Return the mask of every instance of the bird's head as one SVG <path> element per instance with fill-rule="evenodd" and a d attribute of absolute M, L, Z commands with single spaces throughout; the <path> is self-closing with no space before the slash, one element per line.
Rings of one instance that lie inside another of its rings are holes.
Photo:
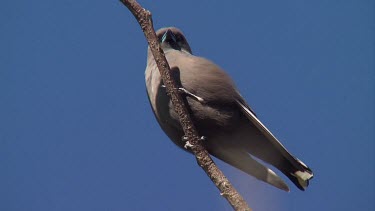
<path fill-rule="evenodd" d="M 191 48 L 190 47 L 185 37 L 182 32 L 178 28 L 172 27 L 165 27 L 167 28 L 162 28 L 157 31 L 156 34 L 163 50 L 165 51 L 169 49 L 173 49 L 175 50 L 189 52 L 187 53 L 192 54 Z"/>

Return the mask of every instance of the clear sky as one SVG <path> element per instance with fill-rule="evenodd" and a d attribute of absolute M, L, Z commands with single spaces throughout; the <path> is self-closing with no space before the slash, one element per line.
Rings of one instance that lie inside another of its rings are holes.
<path fill-rule="evenodd" d="M 56 1 L 44 0 L 31 1 L 21 0 L 16 1 L 4 0 L 0 8 L 0 211 L 56 211 L 191 210 L 232 210 L 197 164 L 193 156 L 177 148 L 162 131 L 153 116 L 146 94 L 144 80 L 147 43 L 134 17 L 119 1 L 75 0 Z M 259 181 L 221 162 L 216 162 L 254 210 L 375 210 L 374 156 L 375 100 L 375 34 L 374 1 L 322 1 L 291 0 L 245 1 L 193 1 L 139 1 L 143 6 L 152 11 L 155 28 L 166 26 L 176 26 L 183 30 L 195 54 L 214 61 L 232 76 L 241 92 L 260 118 L 291 152 L 311 167 L 315 174 L 308 190 L 302 193 L 282 175 L 292 189 L 289 194 Z"/>

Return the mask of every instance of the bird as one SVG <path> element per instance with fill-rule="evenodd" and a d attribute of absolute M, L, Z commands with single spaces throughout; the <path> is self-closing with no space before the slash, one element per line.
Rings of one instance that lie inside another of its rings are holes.
<path fill-rule="evenodd" d="M 309 180 L 313 178 L 313 172 L 308 166 L 291 154 L 259 119 L 255 113 L 246 102 L 239 92 L 234 82 L 226 72 L 213 62 L 205 58 L 193 55 L 191 48 L 181 30 L 175 27 L 165 27 L 156 31 L 157 38 L 163 50 L 170 67 L 170 73 L 176 83 L 198 133 L 204 136 L 203 145 L 211 155 L 260 180 L 282 190 L 289 192 L 289 186 L 274 171 L 263 164 L 269 164 L 275 167 L 290 179 L 296 187 L 303 191 L 309 186 Z M 185 143 L 183 130 L 179 121 L 178 114 L 175 112 L 150 49 L 148 46 L 147 64 L 145 72 L 145 79 L 148 98 L 154 114 L 161 128 L 172 141 L 182 149 L 189 150 L 184 148 Z"/>

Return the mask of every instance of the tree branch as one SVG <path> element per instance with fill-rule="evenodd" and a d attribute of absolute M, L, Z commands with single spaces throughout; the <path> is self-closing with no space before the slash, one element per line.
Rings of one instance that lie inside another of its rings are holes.
<path fill-rule="evenodd" d="M 152 22 L 151 13 L 134 0 L 120 0 L 132 13 L 139 23 L 145 35 L 161 75 L 165 86 L 170 97 L 175 110 L 179 117 L 180 122 L 190 147 L 196 158 L 198 163 L 203 169 L 219 190 L 222 196 L 225 197 L 232 207 L 236 210 L 247 211 L 251 210 L 244 199 L 242 197 L 234 188 L 229 181 L 217 167 L 203 146 L 199 135 L 198 134 L 180 95 L 177 90 L 177 87 L 175 82 L 170 75 L 170 68 L 163 51 L 161 48 L 154 30 Z"/>

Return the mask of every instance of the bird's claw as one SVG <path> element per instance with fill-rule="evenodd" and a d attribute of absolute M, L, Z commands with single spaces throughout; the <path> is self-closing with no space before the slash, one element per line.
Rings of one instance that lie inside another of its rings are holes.
<path fill-rule="evenodd" d="M 193 147 L 194 145 L 190 143 L 188 138 L 185 134 L 182 138 L 182 139 L 185 143 L 184 148 L 187 149 Z M 201 141 L 205 141 L 208 139 L 204 136 L 202 136 L 198 139 Z"/>
<path fill-rule="evenodd" d="M 193 146 L 189 141 L 189 140 L 188 136 L 184 135 L 182 138 L 182 141 L 185 142 L 184 148 L 187 149 L 192 147 Z"/>
<path fill-rule="evenodd" d="M 185 135 L 182 137 L 182 141 L 185 142 L 184 148 L 187 149 L 192 147 L 193 146 L 189 141 L 189 137 Z"/>
<path fill-rule="evenodd" d="M 200 141 L 204 141 L 203 142 L 207 140 L 207 137 L 203 136 L 201 136 L 200 139 Z"/>
<path fill-rule="evenodd" d="M 184 146 L 185 150 L 186 149 L 193 147 L 193 145 L 188 141 L 187 140 Z"/>

